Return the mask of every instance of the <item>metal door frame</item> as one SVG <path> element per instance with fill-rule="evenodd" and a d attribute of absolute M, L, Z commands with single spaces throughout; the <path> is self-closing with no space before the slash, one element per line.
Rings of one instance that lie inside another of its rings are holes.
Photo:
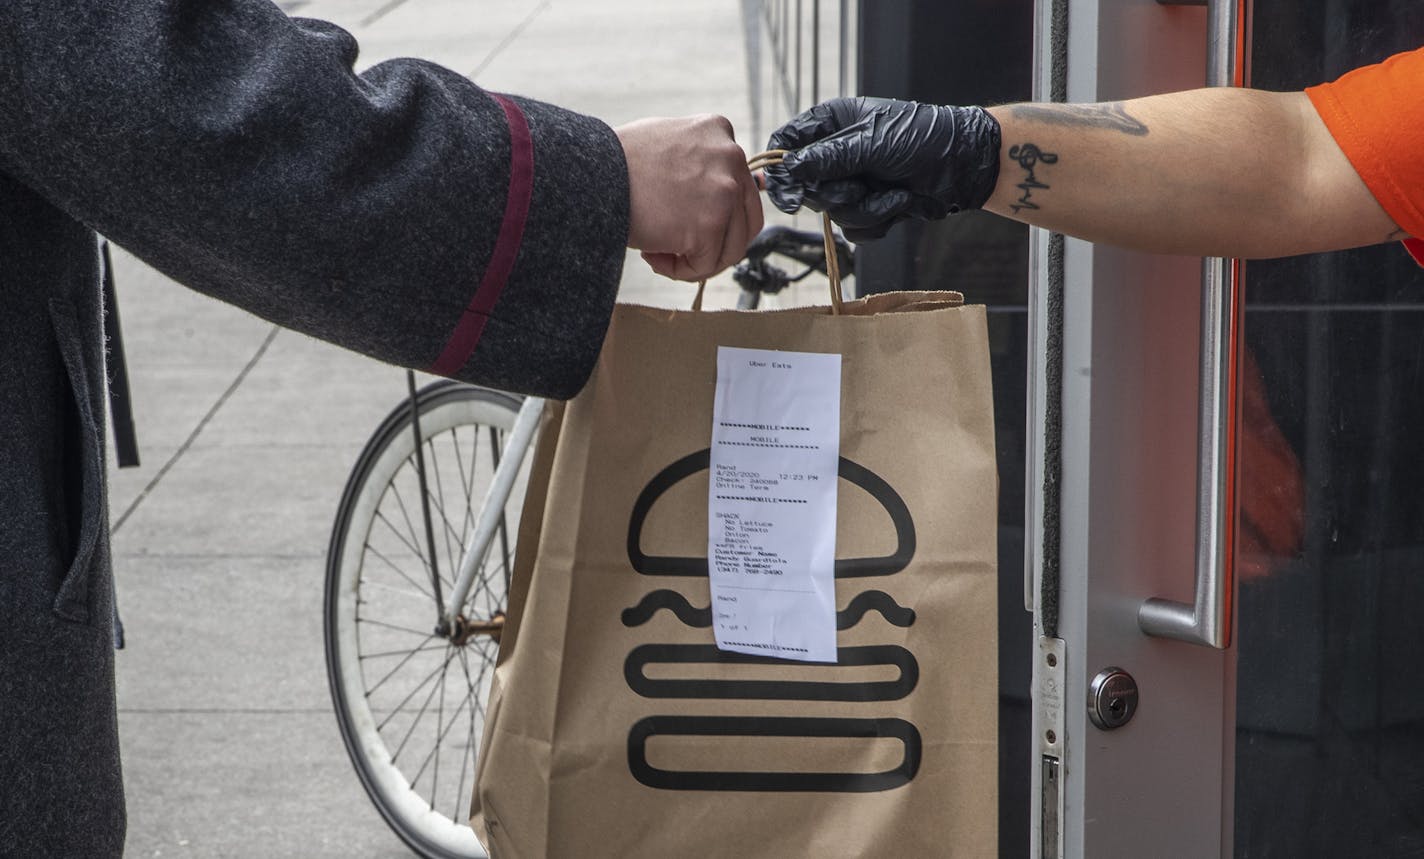
<path fill-rule="evenodd" d="M 1144 635 L 1138 624 L 1139 607 L 1152 596 L 1192 603 L 1195 569 L 1201 260 L 1126 252 L 1069 239 L 1062 244 L 1060 388 L 1049 390 L 1049 313 L 1057 299 L 1050 287 L 1049 237 L 1034 231 L 1030 304 L 1034 337 L 1029 412 L 1027 600 L 1040 636 L 1044 631 L 1044 539 L 1056 546 L 1056 636 L 1041 640 L 1034 681 L 1036 734 L 1046 763 L 1034 769 L 1034 856 L 1111 858 L 1145 856 L 1192 859 L 1232 853 L 1235 654 Z M 1066 11 L 1066 98 L 1072 102 L 1095 102 L 1196 87 L 1206 83 L 1206 10 L 1139 0 L 1072 0 Z M 1112 665 L 1132 673 L 1142 695 L 1131 723 L 1114 731 L 1099 730 L 1087 718 L 1088 688 L 1095 674 Z M 1039 0 L 1039 92 L 1052 91 L 1053 0 Z M 1047 422 L 1057 413 L 1057 521 L 1044 525 Z M 1059 783 L 1044 785 L 1048 762 L 1056 756 Z"/>

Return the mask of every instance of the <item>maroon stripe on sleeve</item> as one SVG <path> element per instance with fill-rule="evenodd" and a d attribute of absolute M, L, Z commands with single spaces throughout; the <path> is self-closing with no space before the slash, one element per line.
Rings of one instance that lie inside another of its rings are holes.
<path fill-rule="evenodd" d="M 512 271 L 521 246 L 532 198 L 534 170 L 534 154 L 532 138 L 526 117 L 514 101 L 502 95 L 490 94 L 504 109 L 508 124 L 511 147 L 510 175 L 504 216 L 492 255 L 481 280 L 440 355 L 430 368 L 430 372 L 450 377 L 458 372 L 470 358 L 480 339 L 487 321 Z"/>

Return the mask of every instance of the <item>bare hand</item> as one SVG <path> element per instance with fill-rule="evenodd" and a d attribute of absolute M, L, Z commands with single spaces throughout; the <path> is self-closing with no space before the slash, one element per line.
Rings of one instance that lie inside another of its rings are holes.
<path fill-rule="evenodd" d="M 705 115 L 697 117 L 642 119 L 615 129 L 625 151 L 629 174 L 631 209 L 629 247 L 636 248 L 655 271 L 670 278 L 691 281 L 703 280 L 742 259 L 749 242 L 762 228 L 763 216 L 757 187 L 746 165 L 745 152 L 734 142 L 732 126 L 723 116 Z"/>

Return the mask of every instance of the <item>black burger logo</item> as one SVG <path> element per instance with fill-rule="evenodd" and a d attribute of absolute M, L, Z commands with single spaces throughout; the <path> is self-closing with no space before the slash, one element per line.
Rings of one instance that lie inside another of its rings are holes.
<path fill-rule="evenodd" d="M 916 727 L 904 719 L 794 716 L 655 715 L 636 721 L 628 735 L 628 762 L 631 775 L 643 784 L 657 789 L 685 790 L 872 792 L 897 788 L 913 780 L 921 761 L 921 737 Z M 675 679 L 646 673 L 649 665 L 752 665 L 785 664 L 781 659 L 720 651 L 715 645 L 649 643 L 636 646 L 625 660 L 624 677 L 632 691 L 648 699 L 880 702 L 904 699 L 915 689 L 920 672 L 913 653 L 897 644 L 838 648 L 838 663 L 796 663 L 804 679 Z M 900 741 L 903 752 L 899 765 L 882 772 L 682 771 L 659 769 L 648 762 L 647 742 L 654 737 L 798 738 Z M 915 528 L 907 505 L 887 482 L 861 465 L 843 457 L 839 459 L 838 476 L 864 490 L 884 508 L 895 528 L 896 549 L 884 557 L 836 559 L 834 569 L 837 580 L 889 576 L 907 568 L 915 552 Z M 652 478 L 636 500 L 631 513 L 627 543 L 630 564 L 637 573 L 651 577 L 708 576 L 707 558 L 648 555 L 642 551 L 643 526 L 652 507 L 672 486 L 710 466 L 710 448 L 679 459 Z M 712 609 L 694 607 L 678 590 L 656 589 L 622 612 L 621 622 L 628 628 L 642 626 L 663 608 L 691 628 L 711 628 Z M 885 591 L 870 589 L 857 594 L 837 616 L 837 629 L 850 629 L 873 611 L 895 626 L 905 628 L 915 624 L 915 611 L 901 606 Z M 831 674 L 838 666 L 891 666 L 899 672 L 893 679 L 853 682 L 814 679 Z"/>

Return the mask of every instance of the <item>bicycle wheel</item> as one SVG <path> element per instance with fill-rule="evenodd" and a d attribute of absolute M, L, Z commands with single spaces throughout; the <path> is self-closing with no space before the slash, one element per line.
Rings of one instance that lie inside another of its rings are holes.
<path fill-rule="evenodd" d="M 336 518 L 327 561 L 324 628 L 329 685 L 343 740 L 365 790 L 391 828 L 419 855 L 444 859 L 487 856 L 467 823 L 475 764 L 505 609 L 515 533 L 527 478 L 527 463 L 506 505 L 505 520 L 460 612 L 469 622 L 454 632 L 440 632 L 431 569 L 438 570 L 443 598 L 449 595 L 465 541 L 473 527 L 520 404 L 519 397 L 443 380 L 423 388 L 417 396 L 434 551 L 430 550 L 421 501 L 409 400 L 392 411 L 367 444 L 347 484 Z"/>

